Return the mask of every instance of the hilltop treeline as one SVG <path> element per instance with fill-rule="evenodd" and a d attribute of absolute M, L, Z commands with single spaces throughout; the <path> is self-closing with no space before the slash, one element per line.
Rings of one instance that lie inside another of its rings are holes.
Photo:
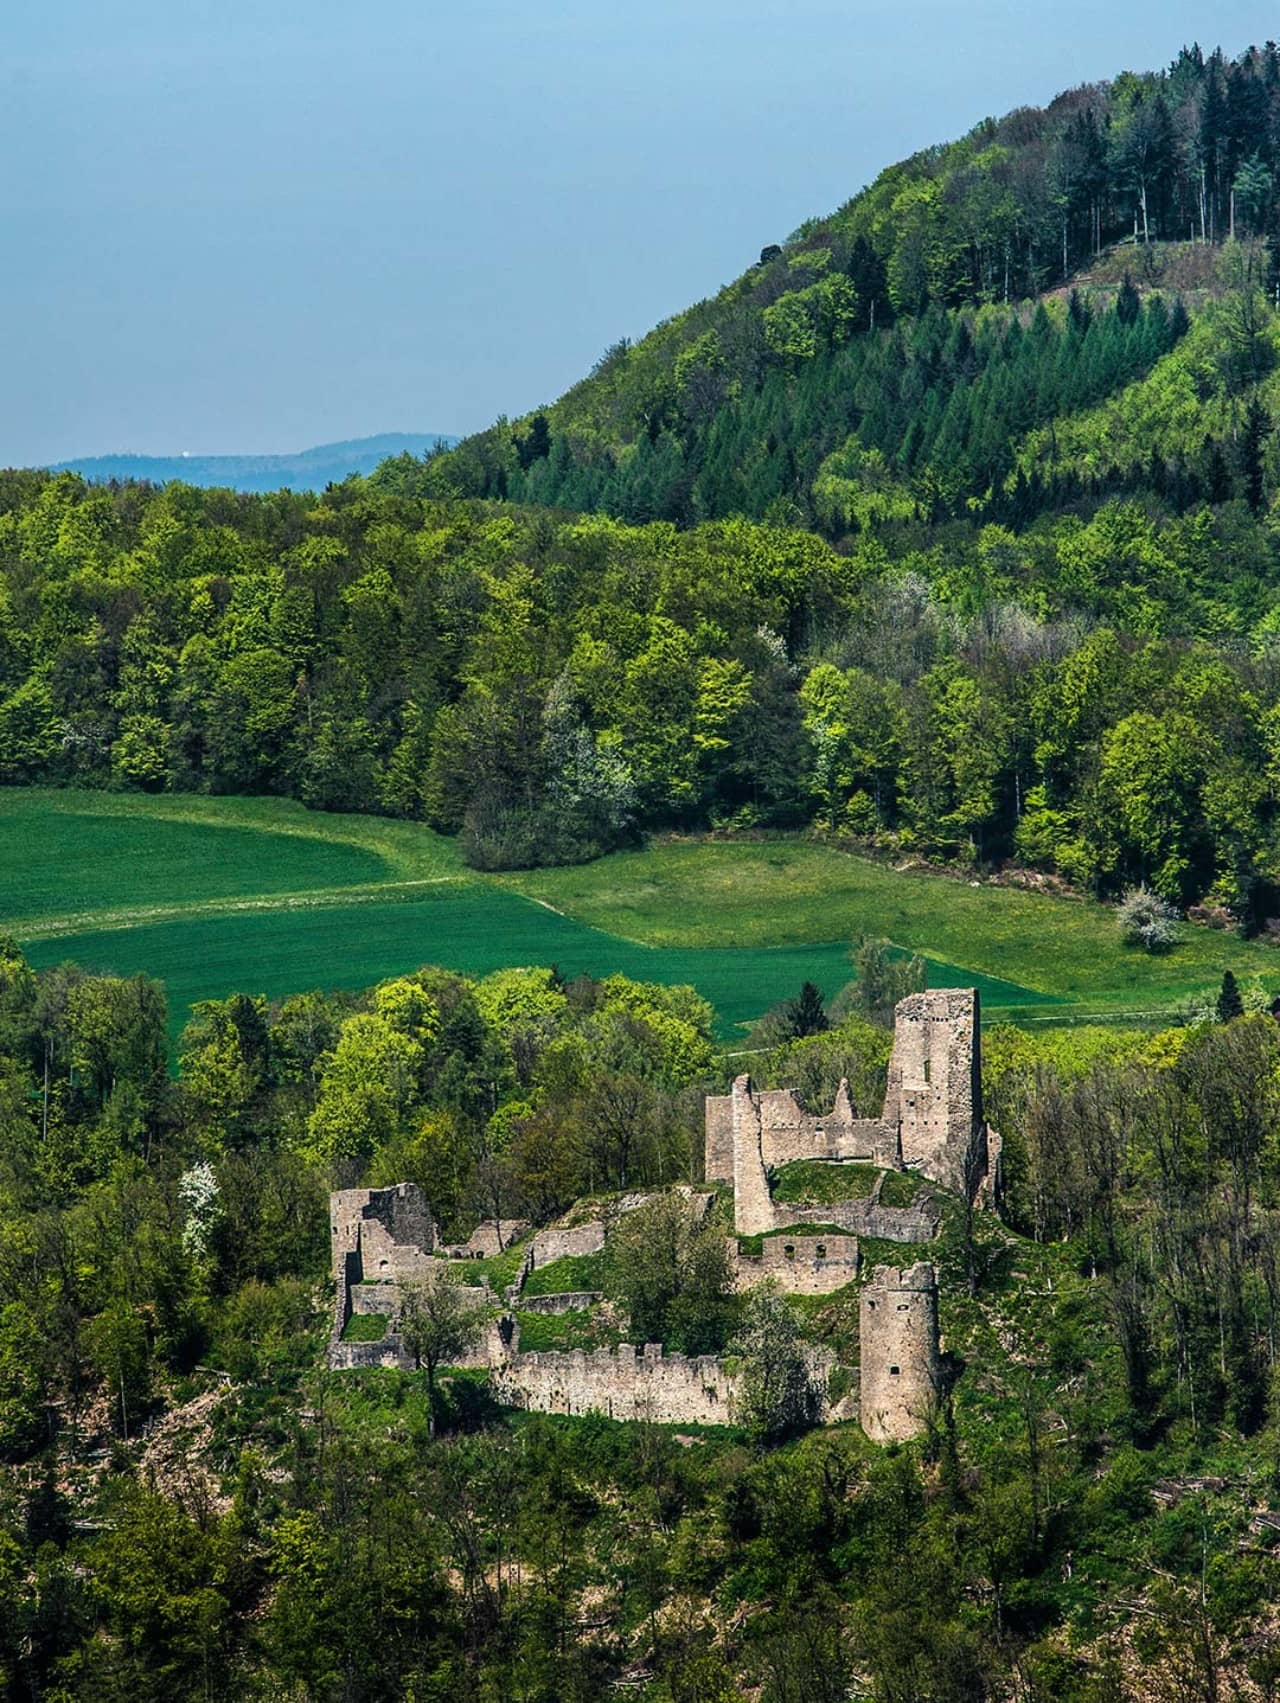
<path fill-rule="evenodd" d="M 1174 516 L 1152 501 L 1118 503 L 1018 532 L 997 525 L 909 529 L 887 541 L 867 535 L 841 553 L 807 533 L 732 521 L 688 530 L 404 498 L 354 481 L 319 498 L 85 486 L 72 476 L 11 475 L 0 493 L 0 781 L 291 794 L 318 808 L 385 811 L 461 834 L 472 862 L 491 868 L 589 857 L 649 828 L 805 826 L 963 860 L 1015 856 L 1105 892 L 1141 879 L 1182 904 L 1210 895 L 1248 922 L 1266 913 L 1273 868 L 1280 687 L 1272 659 L 1280 578 L 1274 529 L 1242 500 Z"/>
<path fill-rule="evenodd" d="M 434 1401 L 414 1373 L 326 1374 L 329 1187 L 416 1180 L 452 1235 L 497 1210 L 546 1219 L 579 1192 L 696 1177 L 699 1093 L 712 1079 L 707 1009 L 688 991 L 507 970 L 478 982 L 428 969 L 353 995 L 302 994 L 271 1006 L 247 993 L 199 1007 L 183 1037 L 176 1080 L 164 1070 L 165 999 L 154 982 L 29 969 L 9 941 L 0 943 L 0 1686 L 15 1699 L 223 1699 L 587 1703 L 623 1684 L 645 1703 L 836 1703 L 850 1695 L 956 1703 L 1020 1694 L 1037 1703 L 1134 1703 L 1273 1686 L 1280 1655 L 1271 1608 L 1280 1580 L 1271 1533 L 1280 1475 L 1275 1375 L 1278 1025 L 1248 1016 L 1165 1034 L 987 1032 L 987 1098 L 1004 1131 L 1011 1231 L 982 1213 L 969 1242 L 954 1202 L 938 1244 L 953 1388 L 921 1443 L 880 1452 L 849 1425 L 766 1448 L 747 1436 L 500 1413 L 466 1376 L 445 1377 Z M 761 1082 L 803 1082 L 818 1105 L 850 1074 L 873 1103 L 882 1086 L 889 1035 L 856 1018 L 756 1059 Z M 796 1323 L 849 1359 L 856 1351 L 857 1289 L 796 1306 Z M 695 1328 L 695 1303 L 734 1313 L 733 1296 L 687 1292 L 667 1341 Z M 644 1247 L 649 1301 L 666 1254 Z"/>
<path fill-rule="evenodd" d="M 669 517 L 684 523 L 736 513 L 845 526 L 816 488 L 827 456 L 879 450 L 924 506 L 986 499 L 1003 474 L 1009 438 L 1125 383 L 1161 352 L 1162 333 L 1071 344 L 1071 383 L 1059 397 L 1047 368 L 1062 364 L 1061 351 L 1001 348 L 1000 318 L 986 325 L 949 365 L 938 358 L 964 309 L 1026 301 L 1069 281 L 1108 245 L 1129 238 L 1134 275 L 1149 273 L 1157 240 L 1205 246 L 1238 240 L 1258 246 L 1257 280 L 1268 286 L 1275 272 L 1280 154 L 1280 52 L 1270 43 L 1231 60 L 1190 47 L 1163 73 L 1123 76 L 1063 93 L 1045 109 L 1022 108 L 893 166 L 835 214 L 811 221 L 714 298 L 669 320 L 635 345 L 616 344 L 591 374 L 546 411 L 474 436 L 414 479 L 431 494 L 501 497 L 604 510 L 635 521 Z M 922 344 L 912 327 L 932 312 L 938 318 Z"/>

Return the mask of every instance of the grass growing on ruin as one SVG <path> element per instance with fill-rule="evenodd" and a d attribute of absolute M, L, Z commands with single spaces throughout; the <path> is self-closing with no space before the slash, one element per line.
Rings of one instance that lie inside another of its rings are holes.
<path fill-rule="evenodd" d="M 524 1286 L 523 1295 L 530 1296 L 601 1290 L 603 1286 L 605 1261 L 603 1254 L 567 1256 L 531 1270 Z"/>
<path fill-rule="evenodd" d="M 556 1315 L 548 1315 L 518 1310 L 515 1315 L 519 1325 L 519 1345 L 522 1352 L 564 1351 L 579 1348 L 590 1350 L 601 1347 L 614 1347 L 626 1339 L 626 1332 L 618 1326 L 608 1324 L 595 1309 Z"/>
<path fill-rule="evenodd" d="M 342 1335 L 343 1342 L 362 1343 L 378 1342 L 385 1338 L 389 1324 L 388 1316 L 380 1314 L 352 1314 L 345 1325 Z"/>
<path fill-rule="evenodd" d="M 922 1179 L 915 1173 L 890 1171 L 886 1173 L 880 1196 L 881 1205 L 893 1208 L 903 1208 L 913 1205 L 922 1185 Z"/>
<path fill-rule="evenodd" d="M 799 1160 L 780 1167 L 773 1182 L 772 1195 L 775 1201 L 787 1203 L 828 1203 L 866 1199 L 871 1193 L 879 1173 L 877 1167 L 869 1164 L 815 1160 Z"/>
<path fill-rule="evenodd" d="M 499 1296 L 515 1279 L 523 1259 L 527 1244 L 526 1240 L 508 1247 L 500 1254 L 479 1259 L 453 1261 L 451 1268 L 456 1277 L 466 1286 L 482 1286 L 486 1281 Z"/>

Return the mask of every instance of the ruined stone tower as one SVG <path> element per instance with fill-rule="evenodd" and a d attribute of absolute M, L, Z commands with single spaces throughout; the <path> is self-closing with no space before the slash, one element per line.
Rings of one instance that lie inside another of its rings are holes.
<path fill-rule="evenodd" d="M 885 1102 L 880 1118 L 855 1117 L 847 1083 L 841 1082 L 831 1113 L 811 1112 L 791 1089 L 755 1090 L 748 1075 L 737 1078 L 729 1095 L 707 1097 L 704 1173 L 708 1181 L 732 1182 L 735 1196 L 735 1230 L 740 1234 L 766 1233 L 813 1216 L 812 1211 L 788 1212 L 772 1201 L 768 1172 L 799 1159 L 865 1162 L 887 1170 L 910 1169 L 957 1192 L 995 1199 L 998 1193 L 1000 1137 L 988 1129 L 982 1112 L 979 1007 L 976 989 L 937 989 L 909 996 L 898 1003 Z M 822 1216 L 848 1229 L 885 1234 L 825 1210 Z"/>
<path fill-rule="evenodd" d="M 436 1240 L 434 1223 L 423 1194 L 416 1184 L 404 1183 L 381 1189 L 355 1189 L 336 1192 L 330 1195 L 331 1240 L 335 1286 L 335 1307 L 329 1365 L 354 1364 L 359 1357 L 341 1353 L 343 1331 L 353 1312 L 389 1313 L 395 1310 L 395 1288 L 399 1283 L 422 1277 L 429 1271 Z M 386 1345 L 356 1345 L 374 1350 L 364 1357 L 370 1364 L 385 1364 L 387 1356 L 398 1353 L 398 1342 L 389 1337 Z"/>
<path fill-rule="evenodd" d="M 951 1189 L 971 1196 L 990 1169 L 986 1126 L 982 1116 L 979 1003 L 977 989 L 938 989 L 909 996 L 898 1003 L 883 1119 L 898 1129 L 903 1163 Z"/>
<path fill-rule="evenodd" d="M 874 1442 L 904 1441 L 923 1430 L 938 1396 L 941 1367 L 939 1344 L 937 1276 L 933 1264 L 922 1262 L 905 1269 L 877 1266 L 863 1288 L 860 1300 L 860 1423 L 867 1436 Z"/>

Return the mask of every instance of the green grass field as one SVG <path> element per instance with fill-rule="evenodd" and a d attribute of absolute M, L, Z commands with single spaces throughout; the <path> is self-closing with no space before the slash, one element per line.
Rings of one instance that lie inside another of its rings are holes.
<path fill-rule="evenodd" d="M 428 962 L 475 974 L 511 964 L 556 964 L 565 974 L 621 972 L 641 979 L 694 983 L 716 1006 L 722 1038 L 733 1040 L 766 1008 L 813 979 L 830 997 L 849 977 L 848 941 L 863 931 L 927 955 L 931 985 L 977 984 L 989 1015 L 1029 1019 L 1166 1013 L 1229 967 L 1280 984 L 1280 951 L 1191 927 L 1173 953 L 1154 959 L 1120 944 L 1111 912 L 1100 906 L 889 868 L 803 841 L 671 841 L 576 868 L 483 878 L 463 868 L 453 843 L 416 824 L 313 813 L 284 800 L 156 797 L 39 789 L 0 790 L 0 927 L 13 931 L 38 967 L 73 959 L 94 970 L 158 975 L 166 984 L 176 1031 L 193 1001 L 241 990 L 278 997 L 310 987 L 359 987 Z"/>
<path fill-rule="evenodd" d="M 1168 1006 L 1232 968 L 1239 974 L 1262 973 L 1280 986 L 1280 950 L 1188 925 L 1176 950 L 1158 958 L 1122 945 L 1110 907 L 917 871 L 900 871 L 803 840 L 709 842 L 665 841 L 644 851 L 618 854 L 595 865 L 524 873 L 501 881 L 603 930 L 661 945 L 753 947 L 810 940 L 848 940 L 861 932 L 879 936 L 942 963 L 999 979 L 1006 987 L 983 992 L 987 1003 L 1018 1004 L 1009 986 L 1098 1010 Z"/>

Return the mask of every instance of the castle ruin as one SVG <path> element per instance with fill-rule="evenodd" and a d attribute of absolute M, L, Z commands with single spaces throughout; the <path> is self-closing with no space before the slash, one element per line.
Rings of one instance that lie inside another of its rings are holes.
<path fill-rule="evenodd" d="M 335 1303 L 328 1365 L 335 1370 L 358 1366 L 407 1364 L 394 1328 L 399 1284 L 424 1277 L 433 1267 L 436 1238 L 434 1220 L 420 1189 L 415 1184 L 404 1183 L 381 1189 L 355 1189 L 336 1192 L 329 1196 Z M 383 1314 L 393 1319 L 387 1338 L 377 1342 L 345 1343 L 342 1337 L 353 1314 Z"/>
<path fill-rule="evenodd" d="M 840 1084 L 831 1114 L 810 1113 L 794 1090 L 755 1090 L 748 1075 L 737 1077 L 728 1096 L 708 1097 L 705 1114 L 705 1173 L 708 1181 L 731 1182 L 734 1190 L 734 1226 L 738 1234 L 763 1234 L 813 1219 L 813 1206 L 783 1206 L 773 1201 L 769 1173 L 799 1159 L 868 1163 L 882 1170 L 910 1170 L 970 1198 L 994 1181 L 1000 1142 L 983 1120 L 981 1097 L 979 1003 L 976 989 L 938 989 L 909 996 L 897 1004 L 886 1096 L 880 1119 L 855 1118 L 846 1081 Z M 871 1203 L 849 1202 L 821 1208 L 821 1218 L 846 1230 L 895 1240 L 923 1241 L 936 1234 L 936 1212 L 905 1210 L 905 1216 L 883 1216 L 895 1209 L 871 1210 Z"/>
<path fill-rule="evenodd" d="M 733 1184 L 735 1237 L 729 1242 L 734 1283 L 740 1291 L 768 1281 L 794 1295 L 826 1295 L 857 1281 L 862 1237 L 918 1245 L 938 1235 L 940 1204 L 926 1188 L 910 1206 L 884 1206 L 881 1196 L 886 1174 L 909 1171 L 970 1199 L 995 1195 L 1001 1143 L 982 1118 L 977 990 L 943 989 L 909 996 L 898 1004 L 883 1112 L 877 1119 L 855 1117 L 847 1084 L 842 1082 L 830 1114 L 812 1113 L 793 1090 L 755 1090 L 748 1076 L 739 1076 L 728 1095 L 708 1097 L 705 1110 L 706 1181 Z M 467 1363 L 488 1367 L 495 1397 L 509 1407 L 679 1423 L 731 1423 L 741 1392 L 740 1374 L 719 1358 L 665 1354 L 661 1346 L 521 1353 L 516 1308 L 553 1314 L 588 1309 L 603 1299 L 597 1292 L 553 1293 L 520 1301 L 525 1282 L 537 1267 L 604 1250 L 613 1221 L 651 1197 L 636 1193 L 613 1202 L 610 1217 L 550 1226 L 529 1238 L 515 1280 L 500 1299 L 483 1283 L 466 1292 L 493 1312 L 483 1345 Z M 516 1221 L 481 1225 L 466 1244 L 440 1249 L 428 1205 L 416 1185 L 400 1184 L 388 1189 L 343 1191 L 330 1197 L 336 1303 L 329 1366 L 408 1366 L 398 1333 L 399 1285 L 424 1276 L 441 1258 L 474 1259 L 506 1247 L 528 1227 Z M 921 1261 L 905 1268 L 876 1265 L 858 1295 L 860 1363 L 849 1393 L 832 1402 L 824 1392 L 835 1361 L 828 1350 L 813 1350 L 813 1370 L 825 1421 L 857 1417 L 873 1442 L 901 1441 L 920 1434 L 937 1405 L 942 1377 L 936 1267 Z M 879 1172 L 867 1198 L 806 1204 L 774 1202 L 771 1174 L 796 1160 L 867 1163 Z M 362 1312 L 387 1316 L 387 1335 L 377 1342 L 344 1341 L 349 1320 Z M 714 1194 L 682 1189 L 700 1217 L 712 1209 Z M 759 1252 L 742 1252 L 736 1236 L 761 1236 Z M 816 1221 L 831 1228 L 787 1236 L 787 1229 Z"/>

